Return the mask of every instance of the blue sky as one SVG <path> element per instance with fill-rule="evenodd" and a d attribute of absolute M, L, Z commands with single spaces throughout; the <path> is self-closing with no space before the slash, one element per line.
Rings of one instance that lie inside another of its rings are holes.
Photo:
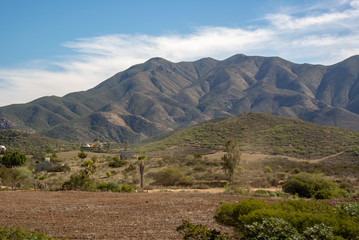
<path fill-rule="evenodd" d="M 16 103 L 25 103 L 40 97 L 51 95 L 62 96 L 67 93 L 91 88 L 120 71 L 153 57 L 162 57 L 174 62 L 195 60 L 206 57 L 222 60 L 235 54 L 242 53 L 247 55 L 278 56 L 296 63 L 306 63 L 331 65 L 353 55 L 359 54 L 359 0 L 353 0 L 301 0 L 253 0 L 249 1 L 239 0 L 183 0 L 179 1 L 161 0 L 122 0 L 0 0 L 0 84 L 0 106 Z"/>

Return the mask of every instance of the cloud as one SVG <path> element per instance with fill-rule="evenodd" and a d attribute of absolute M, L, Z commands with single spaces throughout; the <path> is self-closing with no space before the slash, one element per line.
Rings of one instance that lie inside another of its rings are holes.
<path fill-rule="evenodd" d="M 34 62 L 29 69 L 0 69 L 0 81 L 4 87 L 0 88 L 0 105 L 27 102 L 42 96 L 51 95 L 60 96 L 70 92 L 86 90 L 98 84 L 107 78 L 131 66 L 145 61 L 153 57 L 162 57 L 174 62 L 195 60 L 204 57 L 211 57 L 219 59 L 224 59 L 238 53 L 243 53 L 248 55 L 277 56 L 299 63 L 307 62 L 311 63 L 332 64 L 355 54 L 359 54 L 359 1 L 348 1 L 339 1 L 336 9 L 333 2 L 324 6 L 317 5 L 306 13 L 293 11 L 268 14 L 264 18 L 265 24 L 243 28 L 214 27 L 210 26 L 196 28 L 191 34 L 170 34 L 161 36 L 121 34 L 108 35 L 79 39 L 64 43 L 63 47 L 71 49 L 73 54 L 54 62 L 44 64 L 41 60 L 38 65 Z"/>

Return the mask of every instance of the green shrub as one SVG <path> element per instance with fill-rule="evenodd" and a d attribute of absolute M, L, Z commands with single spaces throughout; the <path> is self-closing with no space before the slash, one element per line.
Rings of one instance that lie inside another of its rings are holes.
<path fill-rule="evenodd" d="M 246 240 L 267 240 L 269 239 L 274 240 L 278 239 L 297 240 L 301 239 L 301 237 L 297 230 L 288 222 L 280 218 L 274 217 L 269 218 L 264 218 L 262 222 L 255 222 L 249 225 L 245 225 L 245 229 L 244 234 L 241 239 Z"/>
<path fill-rule="evenodd" d="M 129 164 L 129 166 L 123 170 L 126 172 L 128 172 L 135 171 L 136 170 L 136 166 L 133 164 Z"/>
<path fill-rule="evenodd" d="M 359 146 L 355 147 L 352 147 L 347 149 L 346 152 L 351 155 L 354 156 L 359 156 Z"/>
<path fill-rule="evenodd" d="M 265 190 L 260 190 L 262 189 L 254 191 L 253 196 L 262 197 L 270 197 L 270 195 L 269 191 Z"/>
<path fill-rule="evenodd" d="M 21 240 L 56 240 L 59 238 L 52 237 L 36 231 L 31 231 L 25 230 L 20 227 L 0 226 L 0 239 L 4 239 Z"/>
<path fill-rule="evenodd" d="M 189 180 L 178 168 L 173 168 L 169 167 L 164 169 L 154 174 L 153 177 L 155 181 L 154 184 L 159 185 L 166 186 L 185 185 L 190 185 L 190 181 Z"/>
<path fill-rule="evenodd" d="M 74 190 L 91 191 L 95 191 L 96 189 L 96 185 L 92 179 L 90 179 L 88 175 L 84 174 L 76 174 L 71 176 L 70 175 L 70 180 L 65 182 L 62 186 L 61 190 Z"/>
<path fill-rule="evenodd" d="M 243 236 L 246 231 L 246 226 L 256 223 L 262 223 L 264 219 L 273 218 L 279 218 L 289 223 L 303 236 L 313 234 L 317 234 L 318 239 L 324 239 L 319 237 L 323 233 L 318 230 L 321 225 L 317 224 L 324 224 L 337 239 L 341 238 L 348 239 L 358 239 L 359 233 L 359 219 L 347 213 L 344 209 L 345 205 L 338 207 L 332 207 L 326 202 L 322 202 L 311 200 L 288 200 L 275 202 L 270 204 L 258 199 L 248 199 L 233 203 L 224 203 L 217 209 L 215 217 L 216 221 L 225 225 L 234 227 L 237 233 Z M 355 205 L 350 206 L 348 211 L 356 215 Z M 261 227 L 261 225 L 255 225 L 256 228 Z M 323 238 L 327 240 L 332 238 Z"/>
<path fill-rule="evenodd" d="M 117 156 L 115 157 L 111 160 L 113 161 L 108 164 L 109 166 L 110 167 L 115 168 L 119 168 L 124 166 L 128 164 L 129 163 L 125 160 L 119 159 L 121 158 Z"/>
<path fill-rule="evenodd" d="M 182 225 L 178 226 L 176 230 L 177 231 L 183 235 L 183 239 L 198 240 L 221 240 L 230 239 L 232 238 L 228 235 L 221 234 L 220 232 L 215 229 L 209 229 L 205 226 L 201 225 L 193 225 L 190 221 L 186 220 L 183 220 Z"/>
<path fill-rule="evenodd" d="M 282 188 L 284 192 L 292 194 L 296 194 L 300 197 L 308 198 L 325 199 L 332 197 L 346 197 L 349 193 L 343 189 L 339 189 L 338 185 L 315 174 L 303 173 L 292 175 L 292 176 L 284 182 Z"/>
<path fill-rule="evenodd" d="M 1 163 L 7 167 L 7 168 L 11 168 L 15 166 L 20 166 L 24 165 L 28 163 L 28 161 L 25 155 L 17 152 L 11 153 L 12 152 L 8 152 L 4 154 L 4 155 L 1 159 Z"/>
<path fill-rule="evenodd" d="M 316 199 L 328 199 L 332 197 L 332 191 L 328 189 L 321 189 L 323 190 L 319 190 L 314 193 L 313 197 Z"/>
<path fill-rule="evenodd" d="M 345 202 L 341 204 L 336 206 L 337 209 L 339 209 L 343 211 L 347 214 L 353 217 L 355 217 L 359 218 L 359 202 Z"/>
<path fill-rule="evenodd" d="M 97 188 L 99 191 L 106 192 L 121 192 L 128 193 L 135 192 L 135 189 L 130 185 L 126 185 L 120 186 L 116 183 L 111 182 L 107 183 L 99 183 L 97 184 Z"/>
<path fill-rule="evenodd" d="M 273 171 L 271 167 L 269 166 L 265 166 L 264 171 L 266 173 L 272 173 Z"/>
<path fill-rule="evenodd" d="M 78 153 L 78 157 L 82 159 L 85 159 L 87 157 L 87 153 L 86 153 L 82 150 Z"/>
<path fill-rule="evenodd" d="M 130 185 L 126 184 L 122 186 L 121 187 L 121 192 L 128 193 L 135 192 L 135 189 Z"/>
<path fill-rule="evenodd" d="M 317 224 L 312 227 L 307 228 L 303 233 L 303 238 L 306 240 L 331 240 L 335 239 L 334 234 L 332 228 L 331 228 L 326 225 L 322 223 L 318 224 Z"/>

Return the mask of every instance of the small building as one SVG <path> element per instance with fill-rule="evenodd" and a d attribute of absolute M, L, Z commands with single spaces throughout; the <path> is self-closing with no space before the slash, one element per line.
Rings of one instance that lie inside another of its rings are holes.
<path fill-rule="evenodd" d="M 2 145 L 0 145 L 0 154 L 4 154 L 6 151 L 6 147 Z"/>
<path fill-rule="evenodd" d="M 51 169 L 52 165 L 52 163 L 46 162 L 42 163 L 35 164 L 34 169 L 35 167 L 35 172 L 44 171 L 49 171 L 47 170 Z"/>
<path fill-rule="evenodd" d="M 51 158 L 49 157 L 45 157 L 44 162 L 46 163 L 50 163 L 51 162 Z"/>

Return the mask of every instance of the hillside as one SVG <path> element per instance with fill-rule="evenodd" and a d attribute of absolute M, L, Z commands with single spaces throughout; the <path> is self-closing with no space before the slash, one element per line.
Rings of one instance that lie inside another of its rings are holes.
<path fill-rule="evenodd" d="M 277 57 L 264 57 L 237 55 L 221 61 L 207 58 L 192 62 L 173 63 L 161 58 L 153 58 L 142 64 L 137 65 L 117 74 L 88 91 L 71 93 L 63 97 L 43 97 L 29 103 L 5 106 L 0 108 L 0 120 L 2 128 L 14 128 L 41 133 L 50 137 L 73 141 L 80 138 L 86 142 L 97 137 L 102 141 L 137 142 L 146 138 L 220 117 L 229 117 L 248 112 L 262 112 L 284 117 L 300 119 L 327 126 L 337 126 L 357 131 L 359 130 L 359 56 L 354 56 L 332 66 L 296 64 Z"/>
<path fill-rule="evenodd" d="M 259 113 L 246 113 L 238 116 L 229 118 L 218 122 L 200 124 L 191 128 L 179 131 L 168 137 L 156 142 L 150 143 L 140 148 L 139 151 L 148 153 L 160 151 L 156 154 L 166 155 L 170 155 L 175 153 L 184 155 L 197 152 L 204 153 L 208 153 L 223 150 L 226 139 L 233 139 L 237 140 L 241 149 L 250 152 L 260 152 L 265 153 L 299 157 L 309 159 L 318 158 L 330 155 L 344 151 L 351 147 L 355 147 L 359 146 L 359 133 L 335 127 L 325 127 L 301 120 L 297 119 L 290 119 L 278 117 L 269 114 Z"/>
<path fill-rule="evenodd" d="M 58 151 L 62 151 L 72 149 L 73 145 L 67 142 L 46 137 L 40 135 L 35 133 L 31 133 L 15 130 L 0 130 L 0 145 L 5 145 L 8 151 L 18 151 L 25 154 L 48 153 L 50 153 Z"/>

